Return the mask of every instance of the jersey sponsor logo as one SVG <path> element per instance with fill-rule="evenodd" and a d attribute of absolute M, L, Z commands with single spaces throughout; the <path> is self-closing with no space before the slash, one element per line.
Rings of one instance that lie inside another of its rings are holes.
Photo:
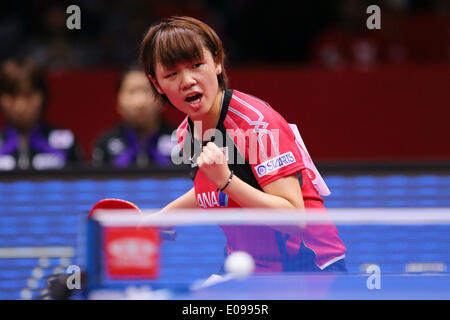
<path fill-rule="evenodd" d="M 197 202 L 199 206 L 206 209 L 206 208 L 221 207 L 226 207 L 228 204 L 228 196 L 224 193 L 220 192 L 217 198 L 217 193 L 214 191 L 211 191 L 207 192 L 197 193 Z"/>
<path fill-rule="evenodd" d="M 289 151 L 277 157 L 264 162 L 254 168 L 257 174 L 260 178 L 266 175 L 270 174 L 283 167 L 284 167 L 288 166 L 296 162 L 296 160 L 292 153 L 292 152 Z"/>

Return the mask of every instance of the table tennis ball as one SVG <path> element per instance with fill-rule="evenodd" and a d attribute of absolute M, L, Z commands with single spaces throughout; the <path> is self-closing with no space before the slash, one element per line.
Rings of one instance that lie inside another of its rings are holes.
<path fill-rule="evenodd" d="M 230 274 L 239 278 L 243 278 L 249 276 L 253 272 L 255 267 L 253 258 L 247 253 L 243 251 L 236 251 L 231 254 L 226 258 L 224 267 L 226 272 Z"/>

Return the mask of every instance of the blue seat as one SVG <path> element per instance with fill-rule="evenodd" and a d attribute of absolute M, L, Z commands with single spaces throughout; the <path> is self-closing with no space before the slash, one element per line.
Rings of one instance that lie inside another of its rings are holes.
<path fill-rule="evenodd" d="M 396 186 L 412 186 L 413 184 L 411 180 L 407 176 L 403 175 L 390 175 L 392 176 L 382 177 L 379 178 L 379 182 L 380 182 L 387 187 Z"/>
<path fill-rule="evenodd" d="M 416 200 L 414 204 L 418 207 L 444 207 L 448 206 L 449 203 L 450 205 L 450 201 L 445 201 L 447 200 L 441 201 L 442 200 L 424 199 L 419 199 L 421 200 Z"/>
<path fill-rule="evenodd" d="M 332 186 L 331 195 L 332 196 L 328 197 L 332 199 L 345 198 L 349 196 L 349 193 L 347 189 L 340 187 L 333 188 Z"/>
<path fill-rule="evenodd" d="M 28 268 L 17 268 L 4 267 L 0 268 L 0 281 L 6 280 L 17 279 L 27 279 L 31 277 L 31 270 Z"/>
<path fill-rule="evenodd" d="M 410 194 L 410 190 L 408 188 L 402 187 L 397 187 L 393 188 L 381 189 L 380 196 L 382 197 L 386 196 L 387 197 L 406 197 Z"/>
<path fill-rule="evenodd" d="M 419 175 L 421 176 L 412 177 L 410 178 L 413 183 L 419 186 L 429 186 L 433 187 L 437 186 L 442 187 L 450 187 L 450 177 L 446 176 L 428 175 Z"/>
<path fill-rule="evenodd" d="M 377 177 L 368 175 L 359 175 L 361 176 L 357 176 L 351 179 L 352 183 L 354 186 L 359 188 L 362 187 L 371 187 L 373 188 L 377 186 L 378 185 L 377 183 L 378 181 Z"/>
<path fill-rule="evenodd" d="M 379 190 L 378 190 L 374 188 L 370 188 L 364 187 L 365 188 L 361 188 L 355 189 L 352 193 L 353 197 L 358 198 L 372 198 L 379 197 Z"/>
<path fill-rule="evenodd" d="M 110 180 L 105 182 L 103 188 L 109 192 L 127 192 L 128 189 L 129 191 L 129 181 L 125 180 L 113 179 L 115 180 Z"/>
<path fill-rule="evenodd" d="M 63 191 L 67 191 L 70 189 L 69 188 L 68 184 L 62 181 L 52 180 L 48 181 L 42 182 L 38 184 L 40 189 L 43 190 L 48 193 L 59 193 Z"/>
<path fill-rule="evenodd" d="M 80 180 L 72 182 L 72 189 L 74 193 L 77 192 L 95 192 L 100 189 L 102 183 L 97 181 L 91 180 Z"/>
<path fill-rule="evenodd" d="M 39 239 L 39 238 L 28 235 L 21 235 L 23 236 L 19 236 L 15 239 L 11 241 L 10 246 L 13 247 L 18 247 L 39 246 L 39 243 L 37 242 Z"/>
<path fill-rule="evenodd" d="M 405 200 L 400 200 L 401 199 L 397 200 L 387 200 L 382 202 L 388 207 L 397 207 L 401 208 L 402 207 L 406 207 L 410 206 L 410 205 L 409 201 Z"/>
<path fill-rule="evenodd" d="M 19 292 L 15 291 L 4 290 L 3 292 L 0 288 L 0 300 L 15 300 L 20 299 L 19 294 Z"/>
<path fill-rule="evenodd" d="M 15 193 L 20 192 L 31 192 L 36 190 L 36 183 L 35 183 L 31 181 L 17 181 L 15 182 L 6 183 L 4 184 L 8 186 L 7 189 L 6 187 L 4 191 L 10 191 Z"/>
<path fill-rule="evenodd" d="M 437 188 L 431 187 L 426 187 L 428 188 L 423 187 L 421 188 L 419 188 L 416 190 L 417 196 L 433 196 L 437 195 L 441 193 L 444 193 L 443 190 Z"/>
<path fill-rule="evenodd" d="M 82 191 L 84 192 L 77 192 L 75 191 L 73 195 L 73 199 L 77 202 L 83 201 L 84 202 L 92 202 L 92 205 L 99 200 L 103 198 L 100 194 L 100 196 L 96 193 L 88 192 Z"/>
<path fill-rule="evenodd" d="M 27 287 L 26 279 L 14 279 L 12 280 L 4 280 L 0 281 L 0 290 L 11 290 L 13 289 L 20 290 Z"/>
<path fill-rule="evenodd" d="M 11 267 L 9 268 L 18 267 L 16 268 L 27 267 L 32 268 L 38 266 L 38 259 L 31 258 L 21 259 L 16 259 L 12 258 L 14 259 L 0 259 L 0 267 Z"/>
<path fill-rule="evenodd" d="M 325 200 L 325 206 L 328 208 L 339 208 L 348 207 L 344 204 L 346 204 L 346 201 L 339 200 L 335 200 L 330 198 Z"/>
<path fill-rule="evenodd" d="M 328 186 L 332 188 L 343 187 L 345 187 L 347 183 L 347 181 L 345 177 L 333 175 L 328 175 L 330 176 L 325 176 L 324 179 Z"/>

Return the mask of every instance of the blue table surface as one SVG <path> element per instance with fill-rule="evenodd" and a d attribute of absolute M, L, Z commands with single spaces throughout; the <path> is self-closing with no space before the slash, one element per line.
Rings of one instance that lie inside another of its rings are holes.
<path fill-rule="evenodd" d="M 236 279 L 223 282 L 201 289 L 173 295 L 171 299 L 184 300 L 182 299 L 197 300 L 310 300 L 403 300 L 425 300 L 429 299 L 438 300 L 450 300 L 450 274 L 389 274 L 380 276 L 379 288 L 368 289 L 368 282 L 374 284 L 371 274 L 348 274 L 344 275 L 330 274 L 292 274 L 254 275 L 244 279 Z"/>
<path fill-rule="evenodd" d="M 275 274 L 253 275 L 244 279 L 232 279 L 217 283 L 198 289 L 193 289 L 193 283 L 183 283 L 164 285 L 147 282 L 142 282 L 138 285 L 106 286 L 85 292 L 84 298 L 93 299 L 130 299 L 173 300 L 450 300 L 450 273 L 410 274 L 381 274 L 378 282 L 379 286 L 374 286 L 373 274 L 298 274 L 290 273 L 288 274 Z M 129 296 L 130 290 L 137 292 L 143 290 L 139 296 Z"/>

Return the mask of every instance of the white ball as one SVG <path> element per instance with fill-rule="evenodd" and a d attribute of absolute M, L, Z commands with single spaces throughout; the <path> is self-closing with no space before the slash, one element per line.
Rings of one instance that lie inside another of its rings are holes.
<path fill-rule="evenodd" d="M 243 278 L 249 276 L 253 272 L 255 267 L 253 258 L 247 253 L 243 251 L 236 251 L 231 254 L 226 258 L 224 266 L 226 272 L 234 276 L 239 278 Z"/>

